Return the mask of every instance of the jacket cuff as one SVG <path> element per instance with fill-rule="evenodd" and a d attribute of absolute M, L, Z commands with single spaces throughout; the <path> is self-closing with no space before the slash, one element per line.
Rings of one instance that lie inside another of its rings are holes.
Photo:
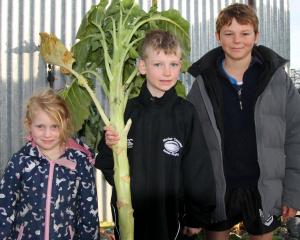
<path fill-rule="evenodd" d="M 211 224 L 211 212 L 206 212 L 204 213 L 200 214 L 202 215 L 188 214 L 184 215 L 183 220 L 183 222 L 184 226 L 188 227 L 197 228 L 201 228 L 206 227 L 210 222 Z"/>
<path fill-rule="evenodd" d="M 184 226 L 188 227 L 197 228 L 202 227 L 199 225 L 201 225 L 198 219 L 197 219 L 191 215 L 187 214 L 184 217 L 183 222 Z"/>

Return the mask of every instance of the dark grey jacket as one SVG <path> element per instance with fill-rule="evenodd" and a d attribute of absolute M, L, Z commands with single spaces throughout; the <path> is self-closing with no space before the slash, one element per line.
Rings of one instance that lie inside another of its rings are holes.
<path fill-rule="evenodd" d="M 264 68 L 261 81 L 258 88 L 254 116 L 256 135 L 258 161 L 260 169 L 260 175 L 258 183 L 258 188 L 261 195 L 263 211 L 263 218 L 266 219 L 271 215 L 281 215 L 281 206 L 285 205 L 300 210 L 300 95 L 285 71 L 283 67 L 286 61 L 270 49 L 262 46 L 258 46 L 253 48 L 253 54 L 257 55 L 263 62 Z M 188 99 L 195 105 L 202 123 L 202 127 L 209 149 L 212 160 L 216 183 L 217 199 L 217 206 L 214 215 L 214 221 L 220 221 L 226 219 L 224 200 L 226 185 L 223 169 L 222 148 L 222 140 L 220 132 L 217 126 L 217 120 L 223 116 L 217 115 L 212 103 L 212 93 L 219 90 L 214 88 L 214 84 L 210 85 L 209 91 L 207 91 L 207 83 L 210 81 L 216 81 L 217 58 L 224 54 L 220 47 L 211 51 L 204 56 L 190 67 L 189 72 L 196 78 L 188 95 Z"/>

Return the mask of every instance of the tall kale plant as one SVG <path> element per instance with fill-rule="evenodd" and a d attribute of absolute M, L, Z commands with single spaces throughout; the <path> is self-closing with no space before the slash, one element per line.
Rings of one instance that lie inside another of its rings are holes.
<path fill-rule="evenodd" d="M 62 71 L 66 73 L 71 73 L 73 79 L 70 85 L 65 87 L 61 94 L 67 102 L 72 113 L 76 130 L 81 129 L 84 122 L 91 115 L 90 106 L 95 105 L 101 118 L 106 126 L 111 125 L 120 135 L 120 142 L 113 148 L 114 164 L 114 179 L 117 197 L 120 233 L 123 240 L 134 240 L 134 226 L 133 211 L 131 203 L 129 166 L 127 155 L 127 136 L 131 123 L 130 118 L 125 125 L 124 118 L 124 112 L 129 97 L 141 81 L 135 64 L 138 58 L 138 47 L 145 34 L 149 30 L 158 28 L 171 31 L 180 40 L 183 47 L 183 71 L 187 66 L 187 58 L 190 49 L 189 36 L 189 23 L 183 19 L 178 11 L 171 9 L 167 11 L 158 12 L 156 2 L 147 13 L 132 0 L 101 0 L 98 5 L 93 6 L 88 12 L 82 21 L 76 37 L 77 41 L 69 52 L 55 36 L 40 32 L 41 39 L 40 52 L 45 62 L 60 66 Z M 94 85 L 95 80 L 99 82 L 109 102 L 109 118 L 105 114 L 101 105 L 95 94 Z"/>

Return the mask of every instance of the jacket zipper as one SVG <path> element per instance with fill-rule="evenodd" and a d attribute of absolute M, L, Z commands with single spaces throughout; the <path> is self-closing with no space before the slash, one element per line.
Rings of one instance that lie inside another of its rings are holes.
<path fill-rule="evenodd" d="M 19 231 L 17 240 L 21 240 L 23 236 L 24 226 L 25 225 L 21 225 Z"/>
<path fill-rule="evenodd" d="M 45 227 L 44 240 L 49 240 L 50 230 L 49 231 L 50 225 L 51 202 L 52 190 L 53 179 L 54 169 L 55 163 L 54 162 L 49 160 L 50 167 L 49 170 L 48 180 L 47 191 L 45 215 Z"/>
<path fill-rule="evenodd" d="M 239 103 L 240 109 L 241 110 L 243 110 L 242 95 L 242 88 L 239 88 L 237 92 L 238 96 Z"/>

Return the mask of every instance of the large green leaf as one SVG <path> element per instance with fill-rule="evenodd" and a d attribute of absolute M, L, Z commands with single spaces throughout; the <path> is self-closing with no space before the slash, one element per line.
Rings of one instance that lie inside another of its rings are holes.
<path fill-rule="evenodd" d="M 97 6 L 92 6 L 91 9 L 90 9 L 82 20 L 81 24 L 77 32 L 76 37 L 77 39 L 81 39 L 87 36 L 88 35 L 92 34 L 96 32 L 97 32 L 97 28 L 93 25 L 90 24 L 89 19 L 91 15 L 93 15 L 94 12 L 97 12 Z"/>
<path fill-rule="evenodd" d="M 181 97 L 186 98 L 186 93 L 184 83 L 183 85 L 182 81 L 178 80 L 175 86 L 175 88 L 177 95 Z"/>
<path fill-rule="evenodd" d="M 73 119 L 75 131 L 80 130 L 89 144 L 95 148 L 99 140 L 99 116 L 103 119 L 106 126 L 111 125 L 120 133 L 120 141 L 113 149 L 115 166 L 114 171 L 115 187 L 117 192 L 119 205 L 119 220 L 120 232 L 123 239 L 132 240 L 134 231 L 130 190 L 130 178 L 127 154 L 127 134 L 131 123 L 130 119 L 125 125 L 123 116 L 130 91 L 132 95 L 137 94 L 144 79 L 137 74 L 136 63 L 138 56 L 138 48 L 146 32 L 151 29 L 160 28 L 171 31 L 182 43 L 184 60 L 188 55 L 190 46 L 188 24 L 180 15 L 178 11 L 172 10 L 161 13 L 157 12 L 157 6 L 152 7 L 147 14 L 132 0 L 101 0 L 99 4 L 92 7 L 83 20 L 76 36 L 77 42 L 72 48 L 72 54 L 64 48 L 59 53 L 59 66 L 66 68 L 74 77 L 72 84 L 62 91 L 61 95 L 69 106 Z M 95 80 L 99 82 L 109 100 L 110 110 L 110 119 L 106 115 L 94 92 Z M 184 89 L 179 81 L 176 88 L 181 93 Z M 57 39 L 53 37 L 50 42 L 55 47 L 58 43 Z M 45 51 L 48 55 L 52 53 L 45 44 Z M 100 115 L 95 114 L 95 107 Z M 67 66 L 63 60 L 68 60 Z"/>
<path fill-rule="evenodd" d="M 89 108 L 90 112 L 89 118 L 85 121 L 82 128 L 79 132 L 79 136 L 84 137 L 84 139 L 85 143 L 89 146 L 95 151 L 97 151 L 97 147 L 101 139 L 101 138 L 103 131 L 103 123 L 101 120 L 96 108 L 94 104 L 91 104 Z"/>
<path fill-rule="evenodd" d="M 92 101 L 89 95 L 86 90 L 85 90 L 79 86 L 77 81 L 73 81 L 71 85 L 65 88 L 59 92 L 59 94 L 66 102 L 71 113 L 73 126 L 75 131 L 79 131 L 82 127 L 83 124 L 86 119 L 88 119 L 90 113 L 89 109 L 89 105 L 90 107 Z"/>
<path fill-rule="evenodd" d="M 157 5 L 153 5 L 147 14 L 134 0 L 101 0 L 97 5 L 93 6 L 84 17 L 76 36 L 77 41 L 73 46 L 71 50 L 76 61 L 73 65 L 73 68 L 76 72 L 81 73 L 89 80 L 90 84 L 97 79 L 104 90 L 107 97 L 110 93 L 110 81 L 108 75 L 111 70 L 110 68 L 115 67 L 108 59 L 112 59 L 116 49 L 123 49 L 123 52 L 127 51 L 127 54 L 122 57 L 117 64 L 120 64 L 119 68 L 122 69 L 122 83 L 124 84 L 136 68 L 136 62 L 138 58 L 138 50 L 140 43 L 147 31 L 158 28 L 170 31 L 178 38 L 181 43 L 183 50 L 183 70 L 185 71 L 189 65 L 188 60 L 190 49 L 189 28 L 189 24 L 180 14 L 177 10 L 172 9 L 161 12 L 157 12 Z M 129 98 L 137 95 L 144 79 L 140 76 L 135 76 L 131 83 L 133 86 L 125 86 L 132 90 Z M 84 110 L 84 115 L 75 114 L 75 121 L 76 129 L 80 129 L 80 124 L 84 124 L 84 120 L 88 118 L 88 112 L 90 109 L 86 107 Z M 72 85 L 70 90 L 65 93 L 67 99 L 70 93 L 69 104 L 74 106 L 78 103 L 72 97 L 73 90 L 85 92 L 78 86 Z M 180 96 L 185 96 L 185 89 L 182 83 L 178 82 L 176 89 Z M 97 136 L 92 136 L 93 131 L 89 131 L 89 127 L 84 127 L 87 135 L 92 139 L 97 139 Z M 163 16 L 171 21 L 161 20 L 157 20 L 158 16 Z M 101 77 L 95 77 L 92 72 L 100 73 Z M 123 43 L 115 47 L 115 40 Z M 86 120 L 85 125 L 90 123 Z M 131 46 L 129 50 L 127 49 L 129 45 Z M 77 106 L 73 109 L 77 111 Z M 128 36 L 132 36 L 129 40 Z M 75 103 L 70 102 L 75 101 Z"/>
<path fill-rule="evenodd" d="M 83 19 L 80 26 L 78 31 L 76 35 L 76 38 L 79 39 L 85 38 L 87 36 L 98 32 L 99 31 L 95 25 L 94 24 L 90 24 L 93 22 L 97 24 L 101 24 L 105 16 L 105 8 L 107 7 L 108 1 L 109 0 L 101 0 L 99 4 L 95 6 L 92 6 Z"/>

